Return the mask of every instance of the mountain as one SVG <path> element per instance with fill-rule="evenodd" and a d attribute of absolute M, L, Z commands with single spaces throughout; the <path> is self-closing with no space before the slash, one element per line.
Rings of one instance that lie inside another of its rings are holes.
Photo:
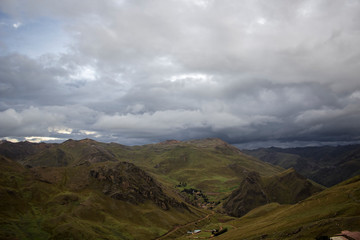
<path fill-rule="evenodd" d="M 27 157 L 50 148 L 53 144 L 39 143 L 31 143 L 26 141 L 24 142 L 13 143 L 5 140 L 1 140 L 3 141 L 0 141 L 0 155 L 2 155 L 14 160 L 19 161 L 23 160 Z"/>
<path fill-rule="evenodd" d="M 243 153 L 235 147 L 219 139 L 209 139 L 182 141 L 170 140 L 156 144 L 152 144 L 140 146 L 126 146 L 115 143 L 103 143 L 88 139 L 78 141 L 70 140 L 60 144 L 37 144 L 24 142 L 18 143 L 3 142 L 0 146 L 0 154 L 16 161 L 24 165 L 34 167 L 38 166 L 55 167 L 78 166 L 78 165 L 109 161 L 114 162 L 123 161 L 132 163 L 150 173 L 154 176 L 162 183 L 170 187 L 177 186 L 180 182 L 187 187 L 180 187 L 179 190 L 188 189 L 192 188 L 201 191 L 207 195 L 209 201 L 214 202 L 218 202 L 232 192 L 248 172 L 253 171 L 257 172 L 262 176 L 269 176 L 282 172 L 283 168 L 266 163 Z M 23 149 L 26 145 L 26 151 Z"/>
<path fill-rule="evenodd" d="M 117 161 L 113 153 L 107 149 L 107 144 L 94 141 L 90 139 L 84 139 L 79 141 L 69 140 L 61 144 L 32 143 L 26 142 L 12 143 L 4 140 L 0 146 L 0 154 L 28 166 L 45 166 L 49 167 L 72 166 L 80 165 L 87 162 L 89 163 L 109 161 Z M 123 145 L 118 144 L 119 147 Z"/>
<path fill-rule="evenodd" d="M 255 172 L 250 172 L 241 183 L 239 188 L 233 191 L 224 203 L 223 207 L 226 213 L 233 216 L 239 217 L 245 214 L 249 211 L 259 206 L 267 204 L 269 201 L 267 196 L 263 189 L 261 179 L 259 174 Z"/>
<path fill-rule="evenodd" d="M 292 148 L 264 148 L 252 150 L 241 150 L 245 153 L 255 157 L 263 161 L 286 168 L 293 167 L 298 172 L 304 176 L 317 182 L 325 186 L 329 187 L 341 182 L 349 178 L 360 174 L 360 145 L 348 145 L 346 146 L 332 146 L 314 147 Z"/>
<path fill-rule="evenodd" d="M 201 237 L 210 236 L 212 229 L 219 229 L 219 239 L 307 239 L 311 236 L 345 229 L 354 230 L 359 224 L 359 179 L 354 178 L 344 183 L 322 191 L 323 187 L 303 177 L 293 169 L 286 169 L 262 161 L 245 153 L 221 140 L 213 139 L 182 141 L 170 140 L 159 143 L 140 146 L 126 146 L 115 143 L 102 143 L 90 139 L 78 140 L 69 140 L 59 144 L 31 143 L 26 142 L 16 143 L 2 141 L 0 145 L 0 239 L 181 239 L 188 239 L 187 232 L 196 229 L 203 229 Z M 223 209 L 227 213 L 241 218 L 232 217 L 217 211 Z"/>
<path fill-rule="evenodd" d="M 206 213 L 186 204 L 178 196 L 158 182 L 144 171 L 131 163 L 123 162 L 100 162 L 68 167 L 37 167 L 27 168 L 14 161 L 4 157 L 0 157 L 0 166 L 1 170 L 0 177 L 0 239 L 117 239 L 151 239 L 166 233 L 171 226 L 192 221 L 204 216 Z"/>
<path fill-rule="evenodd" d="M 199 219 L 216 221 L 210 218 L 211 212 L 197 207 L 213 208 L 235 189 L 245 176 L 250 172 L 257 171 L 262 178 L 280 173 L 283 169 L 261 161 L 246 154 L 219 139 L 209 139 L 186 141 L 182 142 L 173 140 L 141 146 L 126 146 L 115 143 L 103 143 L 88 139 L 78 141 L 69 140 L 60 144 L 32 143 L 27 142 L 13 143 L 2 141 L 0 145 L 0 194 L 1 198 L 0 209 L 0 239 L 69 239 L 152 239 L 164 234 L 175 226 L 186 224 L 190 222 L 197 223 Z"/>
<path fill-rule="evenodd" d="M 344 230 L 356 231 L 360 231 L 360 176 L 357 176 L 309 197 L 295 204 L 291 205 L 275 203 L 270 203 L 254 209 L 242 217 L 226 223 L 230 230 L 226 233 L 217 237 L 218 240 L 253 239 L 292 239 L 320 239 L 321 236 L 333 236 L 340 233 Z"/>
<path fill-rule="evenodd" d="M 299 174 L 294 169 L 290 169 L 276 175 L 269 177 L 261 177 L 257 172 L 250 172 L 242 182 L 238 188 L 232 192 L 223 205 L 226 213 L 232 216 L 241 217 L 251 210 L 255 208 L 272 202 L 276 202 L 282 204 L 294 204 L 312 195 L 317 192 L 321 191 L 325 188 L 308 180 Z"/>
<path fill-rule="evenodd" d="M 283 169 L 264 162 L 242 153 L 239 149 L 219 139 L 204 139 L 200 140 L 196 140 L 180 142 L 169 141 L 156 144 L 135 147 L 131 153 L 126 156 L 122 156 L 114 151 L 120 158 L 126 158 L 135 164 L 142 167 L 164 181 L 170 182 L 174 185 L 178 185 L 180 182 L 186 184 L 187 188 L 191 188 L 200 190 L 208 196 L 210 201 L 219 201 L 228 195 L 231 191 L 237 187 L 239 183 L 249 171 L 256 171 L 263 176 L 270 176 L 282 171 Z M 180 190 L 185 188 L 181 186 Z"/>
<path fill-rule="evenodd" d="M 144 171 L 133 164 L 125 162 L 122 162 L 114 164 L 109 163 L 91 168 L 89 174 L 92 180 L 96 180 L 95 186 L 99 186 L 99 188 L 104 194 L 109 196 L 114 199 L 122 200 L 128 202 L 136 204 L 144 203 L 146 200 L 150 200 L 164 210 L 168 210 L 172 207 L 178 208 L 182 208 L 189 210 L 186 204 L 180 202 L 166 195 L 160 186 L 155 180 Z"/>

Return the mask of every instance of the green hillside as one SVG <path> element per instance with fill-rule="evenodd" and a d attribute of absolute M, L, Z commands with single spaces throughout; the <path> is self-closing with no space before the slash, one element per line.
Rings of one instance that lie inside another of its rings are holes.
<path fill-rule="evenodd" d="M 196 206 L 214 207 L 234 190 L 248 172 L 257 171 L 263 177 L 280 173 L 283 169 L 245 155 L 236 148 L 218 139 L 209 139 L 181 142 L 172 140 L 156 144 L 130 147 L 114 143 L 102 143 L 89 139 L 79 141 L 69 140 L 59 144 L 12 143 L 4 141 L 0 143 L 1 169 L 0 179 L 1 187 L 0 225 L 1 239 L 62 239 L 66 238 L 83 239 L 121 239 L 151 239 L 164 234 L 175 226 L 197 221 L 209 215 L 208 211 L 186 204 L 184 200 Z"/>
<path fill-rule="evenodd" d="M 115 143 L 102 143 L 87 139 L 77 141 L 71 140 L 58 144 L 11 143 L 4 141 L 0 144 L 0 239 L 155 239 L 160 236 L 164 239 L 188 239 L 187 231 L 202 228 L 203 232 L 192 237 L 210 237 L 212 228 L 222 232 L 216 239 L 313 239 L 317 236 L 334 234 L 344 230 L 359 230 L 360 178 L 358 177 L 318 193 L 323 187 L 301 176 L 293 169 L 285 170 L 247 155 L 241 151 L 219 139 L 209 139 L 186 141 L 182 142 L 173 140 L 141 146 L 126 146 Z M 281 153 L 290 156 L 291 162 L 299 159 L 288 153 Z M 243 217 L 237 218 L 224 215 L 224 213 Z M 357 155 L 350 152 L 355 160 Z"/>
<path fill-rule="evenodd" d="M 181 182 L 187 184 L 187 188 L 193 188 L 201 190 L 208 195 L 211 201 L 217 201 L 222 199 L 238 186 L 240 182 L 249 171 L 256 171 L 262 176 L 271 176 L 282 171 L 283 169 L 261 161 L 257 159 L 244 154 L 234 147 L 226 143 L 219 139 L 205 139 L 203 140 L 197 140 L 181 142 L 175 141 L 169 141 L 157 144 L 134 147 L 126 151 L 118 149 L 114 147 L 112 151 L 117 155 L 119 159 L 127 159 L 137 165 L 142 167 L 164 181 L 176 185 Z"/>
<path fill-rule="evenodd" d="M 0 205 L 0 239 L 122 239 L 151 239 L 166 233 L 172 226 L 193 221 L 206 215 L 206 212 L 187 205 L 173 193 L 160 185 L 152 178 L 143 171 L 130 163 L 118 163 L 106 162 L 89 165 L 83 165 L 75 167 L 43 167 L 25 168 L 21 165 L 4 157 L 0 157 L 0 194 L 1 198 Z"/>
<path fill-rule="evenodd" d="M 208 196 L 209 201 L 217 202 L 225 197 L 229 194 L 236 188 L 247 173 L 251 171 L 256 171 L 262 176 L 271 176 L 284 170 L 280 167 L 274 166 L 242 153 L 236 148 L 219 139 L 209 139 L 186 141 L 182 142 L 178 141 L 166 141 L 162 143 L 131 147 L 113 143 L 102 143 L 89 139 L 85 139 L 80 141 L 68 140 L 61 144 L 47 144 L 40 148 L 40 144 L 25 144 L 30 149 L 27 154 L 22 154 L 18 156 L 17 152 L 22 152 L 24 143 L 18 144 L 6 142 L 0 145 L 0 153 L 17 161 L 24 165 L 33 166 L 62 167 L 60 166 L 75 166 L 100 162 L 110 161 L 114 162 L 121 161 L 131 162 L 152 174 L 157 180 L 170 187 L 173 187 L 181 182 L 186 184 L 186 188 L 193 188 L 201 191 Z M 184 188 L 178 188 L 179 192 Z"/>
<path fill-rule="evenodd" d="M 232 226 L 231 230 L 217 238 L 226 240 L 237 239 L 313 239 L 319 236 L 332 236 L 344 230 L 356 231 L 360 231 L 360 175 L 314 195 L 294 205 L 281 205 L 277 203 L 271 203 L 257 208 L 240 218 L 227 223 Z"/>

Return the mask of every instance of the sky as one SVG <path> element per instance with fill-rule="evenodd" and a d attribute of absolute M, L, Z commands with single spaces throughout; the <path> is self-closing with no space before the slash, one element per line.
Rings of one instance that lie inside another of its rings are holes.
<path fill-rule="evenodd" d="M 61 142 L 70 139 L 89 138 L 104 142 L 116 142 L 127 145 L 136 145 L 154 143 L 168 139 L 186 140 L 216 137 L 240 147 L 247 148 L 266 146 L 297 146 L 360 143 L 360 0 L 115 0 L 101 1 L 97 0 L 0 0 L 0 138 L 13 141 L 35 141 Z"/>

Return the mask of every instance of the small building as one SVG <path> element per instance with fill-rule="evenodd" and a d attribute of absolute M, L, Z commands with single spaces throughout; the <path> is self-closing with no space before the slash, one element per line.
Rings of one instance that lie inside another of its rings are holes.
<path fill-rule="evenodd" d="M 194 234 L 201 232 L 201 230 L 197 229 L 198 230 L 194 230 Z"/>

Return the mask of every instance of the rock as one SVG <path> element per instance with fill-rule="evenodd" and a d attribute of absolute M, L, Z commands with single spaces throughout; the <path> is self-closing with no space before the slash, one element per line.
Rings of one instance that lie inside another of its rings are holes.
<path fill-rule="evenodd" d="M 170 206 L 178 208 L 187 208 L 187 206 L 170 197 L 165 194 L 159 184 L 150 176 L 144 171 L 131 163 L 125 162 L 121 162 L 115 165 L 107 165 L 96 167 L 90 170 L 89 176 L 97 180 L 102 188 L 102 192 L 112 198 L 136 204 L 143 203 L 148 200 L 152 201 L 161 208 L 165 210 L 168 210 Z"/>

